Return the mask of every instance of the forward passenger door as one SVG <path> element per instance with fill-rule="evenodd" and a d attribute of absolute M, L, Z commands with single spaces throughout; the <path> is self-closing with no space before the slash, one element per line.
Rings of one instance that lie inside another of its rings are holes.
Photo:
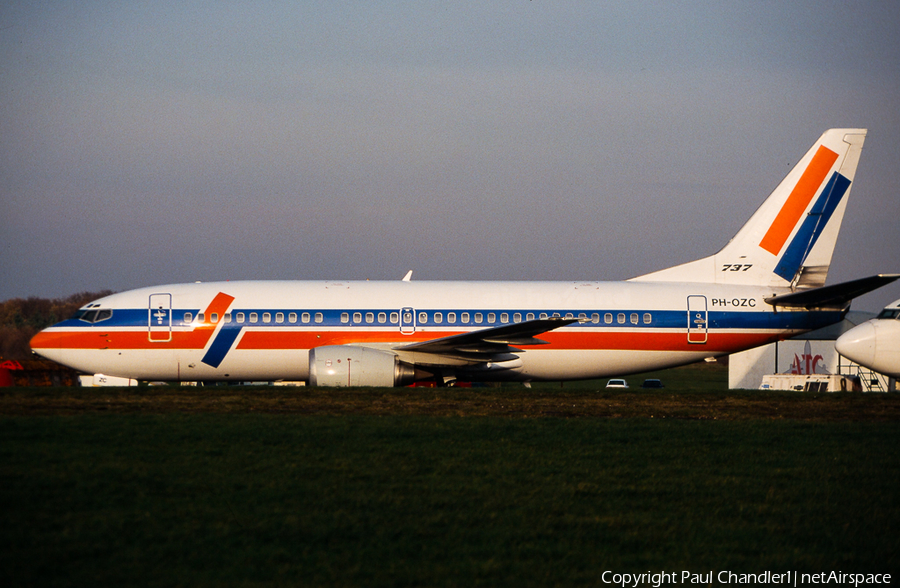
<path fill-rule="evenodd" d="M 168 293 L 156 293 L 150 295 L 149 299 L 148 314 L 148 333 L 149 341 L 154 342 L 166 342 L 172 340 L 172 333 L 171 329 L 172 321 L 172 296 Z"/>

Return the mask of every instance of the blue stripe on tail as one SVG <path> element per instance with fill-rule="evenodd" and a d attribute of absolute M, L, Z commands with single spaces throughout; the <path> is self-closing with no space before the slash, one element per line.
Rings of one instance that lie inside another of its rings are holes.
<path fill-rule="evenodd" d="M 807 215 L 798 231 L 785 251 L 773 272 L 787 281 L 792 281 L 794 277 L 818 239 L 850 185 L 850 180 L 840 174 L 835 172 Z"/>

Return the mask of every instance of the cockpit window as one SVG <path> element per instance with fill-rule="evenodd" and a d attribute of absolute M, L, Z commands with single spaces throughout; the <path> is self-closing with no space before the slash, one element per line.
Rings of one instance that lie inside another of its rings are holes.
<path fill-rule="evenodd" d="M 90 308 L 80 310 L 75 313 L 72 318 L 74 320 L 80 320 L 91 324 L 107 320 L 111 318 L 113 314 L 112 309 L 97 309 L 88 307 Z"/>
<path fill-rule="evenodd" d="M 880 319 L 896 319 L 900 318 L 900 309 L 895 309 L 887 308 L 882 310 L 880 314 L 875 318 Z"/>

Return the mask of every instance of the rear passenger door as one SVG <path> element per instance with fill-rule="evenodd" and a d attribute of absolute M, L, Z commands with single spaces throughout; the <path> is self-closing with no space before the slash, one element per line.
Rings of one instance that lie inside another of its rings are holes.
<path fill-rule="evenodd" d="M 706 344 L 708 336 L 708 321 L 707 298 L 701 295 L 690 295 L 687 300 L 688 304 L 687 318 L 688 324 L 688 328 L 687 337 L 688 343 L 697 344 Z"/>

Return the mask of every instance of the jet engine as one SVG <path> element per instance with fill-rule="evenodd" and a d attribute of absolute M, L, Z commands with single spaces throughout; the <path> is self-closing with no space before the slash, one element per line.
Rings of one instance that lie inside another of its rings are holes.
<path fill-rule="evenodd" d="M 324 346 L 311 349 L 309 355 L 309 385 L 336 387 L 359 386 L 390 387 L 406 385 L 413 382 L 415 378 L 415 371 L 413 367 L 399 361 L 398 357 L 390 352 L 362 347 L 344 345 L 342 346 Z"/>

